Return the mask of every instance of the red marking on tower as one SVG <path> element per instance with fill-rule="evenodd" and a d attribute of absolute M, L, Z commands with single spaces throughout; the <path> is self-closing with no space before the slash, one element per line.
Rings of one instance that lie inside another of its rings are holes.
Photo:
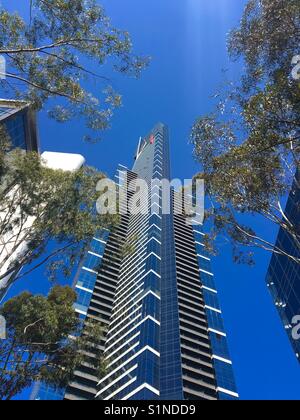
<path fill-rule="evenodd" d="M 150 144 L 154 144 L 155 138 L 153 134 L 150 136 Z"/>

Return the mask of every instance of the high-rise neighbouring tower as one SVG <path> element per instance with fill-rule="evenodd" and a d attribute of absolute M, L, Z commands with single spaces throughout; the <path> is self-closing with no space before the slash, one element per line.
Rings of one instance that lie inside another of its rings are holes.
<path fill-rule="evenodd" d="M 139 142 L 136 158 L 132 171 L 120 166 L 117 178 L 122 189 L 128 190 L 128 184 L 137 186 L 141 179 L 147 182 L 150 192 L 149 197 L 140 203 L 140 212 L 122 212 L 120 223 L 114 230 L 95 239 L 78 273 L 75 287 L 79 297 L 76 309 L 83 319 L 94 318 L 106 326 L 106 333 L 102 345 L 108 368 L 107 375 L 99 381 L 91 367 L 86 364 L 79 367 L 65 394 L 66 399 L 92 399 L 119 400 L 123 399 L 142 400 L 201 400 L 234 399 L 238 398 L 220 309 L 209 257 L 205 250 L 203 229 L 199 223 L 187 224 L 185 214 L 175 211 L 178 204 L 177 193 L 170 189 L 171 211 L 167 214 L 162 213 L 162 187 L 152 180 L 170 179 L 168 128 L 158 123 L 149 135 Z M 125 201 L 120 204 L 126 207 L 134 193 L 130 190 Z M 123 252 L 127 245 L 131 248 L 131 252 Z"/>
<path fill-rule="evenodd" d="M 0 236 L 0 303 L 2 302 L 15 279 L 19 269 L 12 270 L 14 263 L 22 258 L 28 249 L 28 238 L 35 221 L 34 215 L 27 214 L 26 217 L 20 217 L 21 209 L 17 206 L 12 213 L 8 212 L 6 208 L 0 205 L 0 224 L 5 220 L 10 228 L 4 229 L 4 233 Z M 0 99 L 0 127 L 5 129 L 0 134 L 5 138 L 0 140 L 9 140 L 9 150 L 7 154 L 8 160 L 10 154 L 13 149 L 20 149 L 25 152 L 34 152 L 39 153 L 39 140 L 36 113 L 31 103 L 23 101 Z M 83 165 L 84 159 L 82 156 L 73 154 L 50 152 L 44 152 L 41 156 L 43 165 L 52 169 L 58 169 L 66 171 L 76 171 Z M 6 207 L 15 208 L 8 205 L 10 199 L 15 203 L 16 193 L 18 186 L 13 183 L 10 186 L 6 185 L 7 195 Z"/>
<path fill-rule="evenodd" d="M 287 257 L 274 252 L 272 256 L 266 279 L 268 287 L 270 291 L 278 312 L 296 355 L 300 362 L 300 339 L 299 334 L 300 330 L 299 326 L 300 322 L 300 268 L 299 263 L 295 262 Z M 300 178 L 300 173 L 298 170 L 288 199 L 285 211 L 285 215 L 288 220 L 294 227 L 298 234 L 298 239 L 300 235 L 300 190 L 299 186 Z M 285 229 L 281 228 L 277 237 L 276 247 L 299 259 L 300 255 L 299 247 L 296 242 Z M 295 328 L 298 330 L 293 334 Z"/>
<path fill-rule="evenodd" d="M 6 128 L 8 134 L 13 148 L 19 147 L 19 148 L 30 151 L 38 151 L 39 145 L 37 132 L 36 115 L 30 103 L 22 101 L 12 100 L 0 99 L 0 124 L 3 124 Z"/>
<path fill-rule="evenodd" d="M 39 141 L 37 133 L 36 118 L 36 113 L 32 108 L 31 104 L 23 101 L 0 99 L 0 127 L 5 129 L 1 131 L 0 136 L 4 136 L 0 140 L 9 140 L 10 145 L 10 149 L 20 148 L 25 151 L 33 151 L 38 152 L 39 146 Z M 18 252 L 12 252 L 16 246 L 16 244 L 20 239 L 21 232 L 17 235 L 19 227 L 16 221 L 18 216 L 18 211 L 15 211 L 16 217 L 13 224 L 10 218 L 11 229 L 7 229 L 6 234 L 1 234 L 0 239 L 0 304 L 7 291 L 7 288 L 10 281 L 15 277 L 15 273 L 11 273 L 4 277 L 12 263 L 18 258 Z M 0 225 L 3 220 L 7 220 L 7 210 L 0 206 Z M 22 246 L 22 243 L 18 248 L 19 250 Z M 12 187 L 11 191 L 15 191 Z"/>

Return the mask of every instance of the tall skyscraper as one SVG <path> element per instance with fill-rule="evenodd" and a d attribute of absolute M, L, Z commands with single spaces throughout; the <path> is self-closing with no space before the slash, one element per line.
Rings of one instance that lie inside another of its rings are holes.
<path fill-rule="evenodd" d="M 32 151 L 38 151 L 39 146 L 38 141 L 36 118 L 36 115 L 29 103 L 22 101 L 0 99 L 0 124 L 3 124 L 6 128 L 8 134 L 13 148 L 18 147 L 25 150 Z"/>
<path fill-rule="evenodd" d="M 294 317 L 300 316 L 300 268 L 298 264 L 287 257 L 277 253 L 273 253 L 266 278 L 267 284 L 283 324 L 298 359 L 300 362 L 300 340 L 293 336 L 293 328 L 295 328 L 293 321 Z M 299 186 L 300 178 L 300 174 L 298 170 L 286 205 L 285 214 L 288 219 L 296 228 L 298 232 L 298 238 L 300 235 L 300 190 Z M 278 235 L 276 246 L 296 258 L 300 258 L 300 252 L 294 240 L 285 229 L 281 228 Z"/>
<path fill-rule="evenodd" d="M 65 393 L 65 399 L 144 400 L 210 400 L 238 398 L 220 308 L 209 256 L 204 248 L 202 226 L 198 224 L 187 224 L 185 214 L 175 211 L 177 203 L 176 192 L 170 190 L 171 211 L 167 214 L 162 213 L 162 187 L 152 180 L 170 179 L 169 144 L 168 128 L 160 123 L 145 138 L 140 140 L 132 171 L 120 165 L 116 178 L 123 191 L 127 191 L 127 199 L 120 202 L 121 207 L 127 206 L 133 196 L 132 183 L 136 188 L 140 179 L 146 181 L 151 192 L 147 200 L 141 200 L 138 212 L 123 211 L 118 227 L 95 238 L 76 278 L 75 288 L 78 293 L 77 311 L 83 319 L 96 319 L 106 327 L 106 333 L 102 345 L 108 368 L 106 376 L 99 381 L 91 367 L 86 364 L 77 369 L 74 379 Z M 94 357 L 92 348 L 90 358 Z"/>

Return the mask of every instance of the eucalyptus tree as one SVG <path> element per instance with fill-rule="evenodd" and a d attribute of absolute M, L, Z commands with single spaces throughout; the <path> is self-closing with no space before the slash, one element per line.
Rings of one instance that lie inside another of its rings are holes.
<path fill-rule="evenodd" d="M 300 42 L 300 4 L 298 0 L 250 0 L 247 4 L 238 28 L 231 31 L 228 42 L 228 48 L 231 58 L 240 60 L 244 69 L 238 82 L 229 82 L 225 89 L 215 95 L 218 99 L 214 113 L 199 117 L 193 127 L 191 136 L 195 157 L 201 165 L 201 172 L 198 176 L 205 179 L 207 193 L 211 204 L 207 211 L 207 217 L 211 223 L 211 230 L 207 237 L 207 245 L 213 247 L 213 241 L 217 235 L 222 235 L 233 244 L 234 260 L 253 262 L 253 248 L 258 246 L 285 256 L 300 264 L 300 229 L 298 220 L 290 220 L 284 210 L 284 199 L 290 190 L 293 181 L 299 189 L 299 177 L 295 175 L 299 167 L 300 149 L 300 85 L 296 66 Z M 272 239 L 251 226 L 245 215 L 261 215 L 264 221 L 283 228 L 290 236 L 297 251 L 293 254 L 279 246 L 274 247 Z"/>
<path fill-rule="evenodd" d="M 47 297 L 39 295 L 34 296 L 27 292 L 11 299 L 0 309 L 0 315 L 6 319 L 6 340 L 0 340 L 0 400 L 10 400 L 37 381 L 40 381 L 55 388 L 65 388 L 73 378 L 76 367 L 83 363 L 87 364 L 95 370 L 100 378 L 105 374 L 106 364 L 100 349 L 100 344 L 103 337 L 103 330 L 101 325 L 89 319 L 83 326 L 73 306 L 76 299 L 76 294 L 70 287 L 55 286 Z M 95 355 L 94 359 L 90 357 L 88 351 L 92 348 Z"/>
<path fill-rule="evenodd" d="M 137 77 L 148 62 L 148 58 L 135 55 L 132 50 L 132 44 L 128 32 L 115 28 L 103 9 L 96 0 L 26 0 L 22 2 L 22 10 L 27 7 L 27 13 L 9 12 L 5 6 L 10 0 L 3 0 L 0 9 L 0 55 L 6 59 L 6 78 L 0 77 L 0 85 L 6 93 L 15 99 L 23 99 L 32 103 L 37 111 L 49 103 L 48 114 L 61 123 L 73 119 L 84 119 L 87 129 L 86 139 L 96 141 L 99 137 L 99 130 L 107 129 L 114 108 L 121 106 L 121 95 L 113 90 L 112 74 L 115 72 L 130 76 Z"/>

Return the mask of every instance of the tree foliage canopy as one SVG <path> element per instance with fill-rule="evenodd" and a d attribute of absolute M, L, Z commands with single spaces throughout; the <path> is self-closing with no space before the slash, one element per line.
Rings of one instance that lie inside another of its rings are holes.
<path fill-rule="evenodd" d="M 54 279 L 57 272 L 69 276 L 73 268 L 79 261 L 83 253 L 95 234 L 103 229 L 108 229 L 118 221 L 117 216 L 109 215 L 99 215 L 96 211 L 96 202 L 99 197 L 96 187 L 97 183 L 105 175 L 86 165 L 76 172 L 53 170 L 46 167 L 39 155 L 33 152 L 24 153 L 21 149 L 15 149 L 7 153 L 5 140 L 0 149 L 0 204 L 0 296 L 6 291 L 10 283 L 5 280 L 7 276 L 13 274 L 11 280 L 24 276 L 40 265 L 48 262 L 48 273 L 50 279 Z M 24 265 L 28 266 L 20 274 L 19 271 Z M 12 261 L 8 267 L 8 262 L 11 257 Z"/>
<path fill-rule="evenodd" d="M 228 47 L 231 57 L 243 60 L 245 70 L 237 84 L 229 83 L 226 89 L 215 96 L 220 98 L 214 113 L 200 117 L 195 123 L 192 131 L 191 140 L 194 146 L 194 154 L 204 170 L 198 177 L 204 177 L 208 194 L 211 200 L 211 206 L 206 215 L 212 221 L 211 240 L 221 233 L 230 239 L 234 249 L 234 260 L 252 262 L 252 250 L 248 253 L 243 253 L 246 247 L 259 246 L 270 251 L 274 250 L 271 239 L 263 236 L 245 223 L 244 214 L 259 214 L 265 219 L 285 229 L 291 237 L 299 256 L 300 246 L 300 227 L 298 222 L 289 220 L 282 207 L 283 199 L 289 191 L 299 163 L 300 145 L 300 82 L 292 77 L 292 61 L 294 56 L 299 54 L 300 36 L 300 4 L 298 0 L 249 0 L 239 26 L 230 33 Z M 274 251 L 300 263 L 300 259 L 275 246 Z"/>
<path fill-rule="evenodd" d="M 248 0 L 239 27 L 231 31 L 228 42 L 228 49 L 231 57 L 236 58 L 243 57 L 247 66 L 247 73 L 244 74 L 244 79 L 253 77 L 255 82 L 260 80 L 272 78 L 279 68 L 289 74 L 291 70 L 291 61 L 293 56 L 299 52 L 299 22 L 300 6 L 298 0 Z"/>
<path fill-rule="evenodd" d="M 107 129 L 114 108 L 121 105 L 121 96 L 114 92 L 109 79 L 94 69 L 109 67 L 109 72 L 113 71 L 137 77 L 148 62 L 148 58 L 140 57 L 133 54 L 131 41 L 128 32 L 114 28 L 100 5 L 94 0 L 27 0 L 28 8 L 28 18 L 16 13 L 10 13 L 5 8 L 0 6 L 0 54 L 7 59 L 7 69 L 6 80 L 0 80 L 3 88 L 15 99 L 22 99 L 32 102 L 36 110 L 40 110 L 51 98 L 59 99 L 58 105 L 50 108 L 49 115 L 62 123 L 72 118 L 84 118 L 88 131 L 85 139 L 97 140 L 92 132 Z M 98 91 L 96 96 L 91 93 L 88 86 L 91 81 L 96 84 Z"/>
<path fill-rule="evenodd" d="M 9 400 L 36 381 L 42 381 L 56 388 L 65 388 L 72 379 L 75 368 L 82 363 L 87 363 L 98 372 L 100 378 L 104 373 L 106 368 L 101 352 L 97 349 L 103 337 L 102 327 L 90 320 L 86 325 L 81 324 L 73 306 L 76 299 L 76 293 L 69 287 L 56 286 L 50 292 L 48 297 L 40 296 L 34 296 L 26 292 L 8 301 L 0 310 L 0 314 L 6 319 L 7 335 L 6 340 L 0 340 L 0 399 Z M 91 359 L 88 355 L 87 350 L 92 345 L 98 357 Z"/>

